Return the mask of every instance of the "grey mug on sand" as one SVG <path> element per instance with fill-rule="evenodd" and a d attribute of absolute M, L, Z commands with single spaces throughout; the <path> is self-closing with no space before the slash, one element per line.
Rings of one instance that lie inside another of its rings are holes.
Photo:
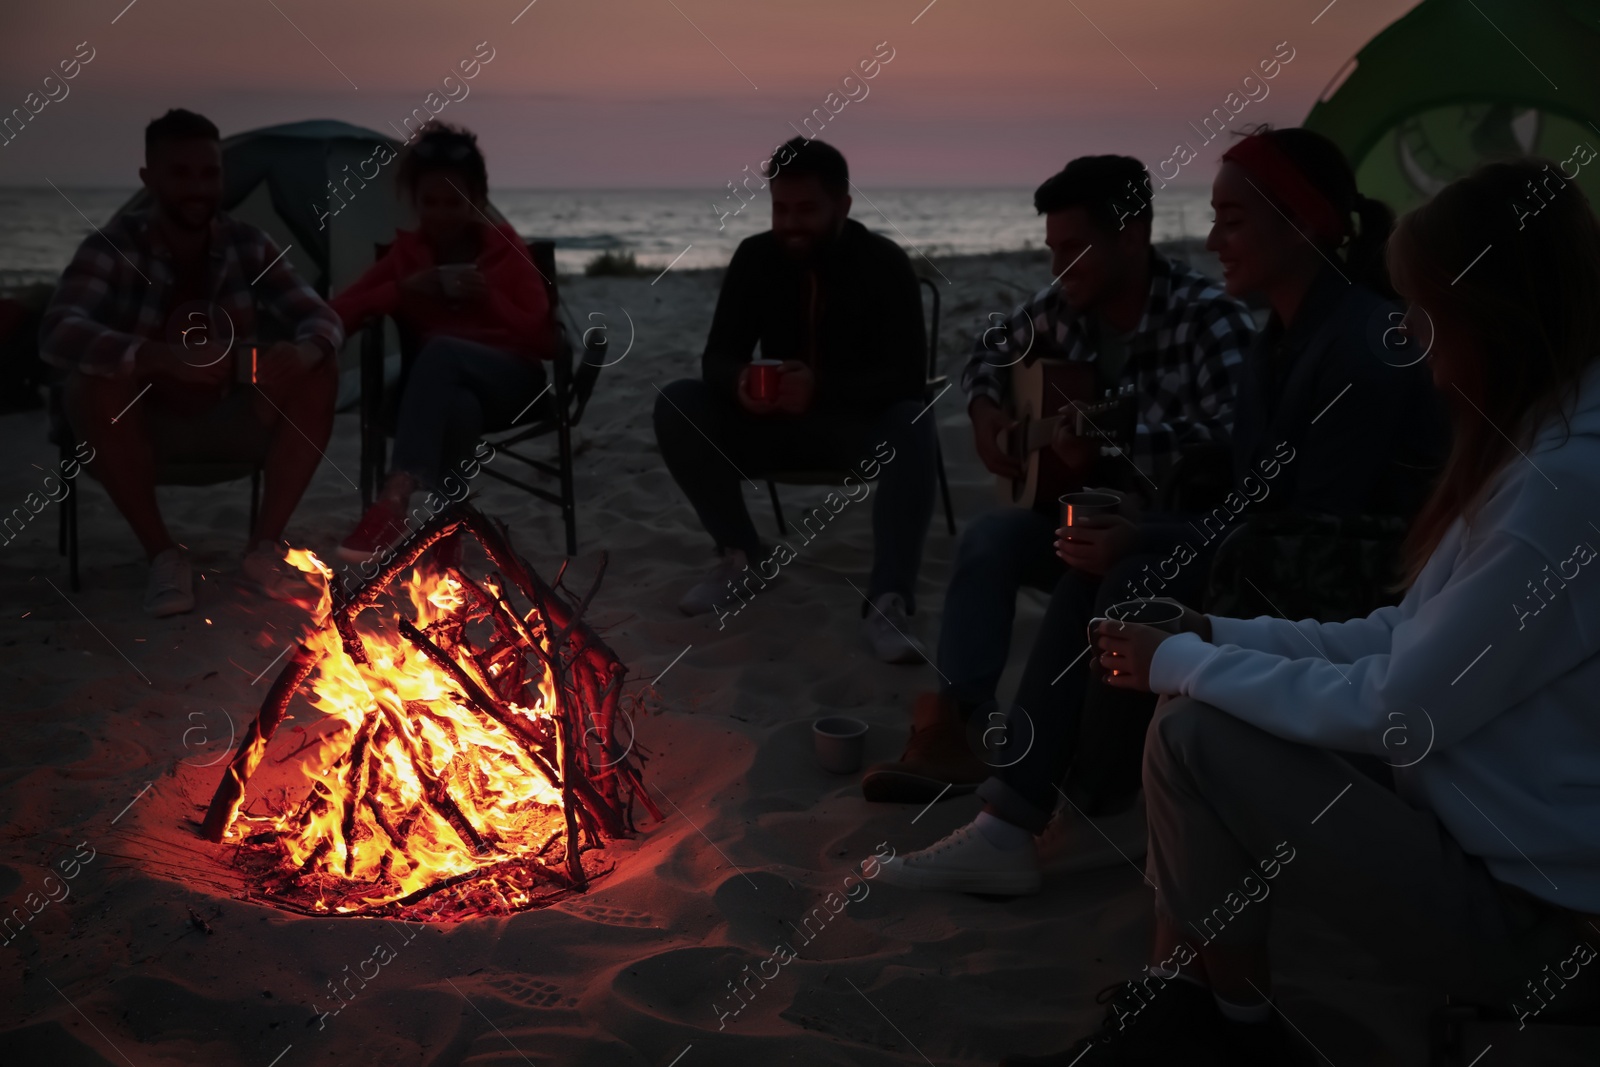
<path fill-rule="evenodd" d="M 842 716 L 829 716 L 814 721 L 812 732 L 816 757 L 820 765 L 831 774 L 847 774 L 858 771 L 863 761 L 867 723 L 854 718 Z"/>

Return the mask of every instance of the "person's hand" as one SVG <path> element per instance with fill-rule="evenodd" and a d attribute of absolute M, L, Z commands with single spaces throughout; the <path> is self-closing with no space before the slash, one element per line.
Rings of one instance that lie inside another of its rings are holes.
<path fill-rule="evenodd" d="M 736 387 L 736 395 L 740 406 L 749 413 L 757 415 L 768 415 L 778 410 L 774 402 L 755 397 L 749 389 L 752 368 L 748 364 L 740 370 Z"/>
<path fill-rule="evenodd" d="M 1055 550 L 1058 557 L 1069 566 L 1086 574 L 1100 577 L 1131 548 L 1136 535 L 1136 526 L 1119 513 L 1078 517 L 1073 526 L 1057 528 Z"/>
<path fill-rule="evenodd" d="M 293 381 L 326 357 L 326 352 L 320 345 L 310 340 L 297 343 L 281 341 L 258 353 L 255 384 L 260 388 L 270 390 L 280 388 Z M 248 359 L 248 352 L 242 357 Z"/>
<path fill-rule="evenodd" d="M 219 358 L 208 349 L 190 350 L 181 345 L 172 345 L 154 341 L 145 341 L 135 355 L 135 375 L 142 379 L 161 378 L 193 386 L 220 387 L 229 380 L 233 367 L 232 360 L 224 356 Z"/>
<path fill-rule="evenodd" d="M 1051 441 L 1052 450 L 1068 467 L 1075 470 L 1088 467 L 1098 455 L 1099 443 L 1096 439 L 1077 435 L 1073 409 L 1064 406 L 1059 412 L 1060 418 L 1055 427 Z"/>
<path fill-rule="evenodd" d="M 459 273 L 456 278 L 456 293 L 449 299 L 465 303 L 474 303 L 486 299 L 489 291 L 486 278 L 481 271 L 475 268 Z"/>
<path fill-rule="evenodd" d="M 1179 632 L 1194 632 L 1209 644 L 1213 641 L 1213 634 L 1210 617 L 1186 605 L 1182 605 L 1183 615 L 1179 623 Z"/>
<path fill-rule="evenodd" d="M 1007 454 L 1000 443 L 1001 435 L 1010 432 L 1017 424 L 1012 420 L 1008 419 L 999 405 L 989 398 L 981 396 L 974 399 L 969 406 L 969 417 L 973 424 L 975 448 L 985 468 L 997 476 L 1015 480 L 1023 477 L 1023 470 L 1017 459 Z"/>
<path fill-rule="evenodd" d="M 786 359 L 779 368 L 777 399 L 775 403 L 778 410 L 791 415 L 803 414 L 809 407 L 814 393 L 815 378 L 811 368 L 803 362 Z"/>
<path fill-rule="evenodd" d="M 426 268 L 398 282 L 398 287 L 402 295 L 412 297 L 429 297 L 442 300 L 445 296 L 440 271 L 436 268 Z"/>
<path fill-rule="evenodd" d="M 1098 662 L 1102 669 L 1101 681 L 1116 687 L 1145 692 L 1151 692 L 1149 678 L 1150 666 L 1157 648 L 1163 641 L 1175 635 L 1148 625 L 1110 620 L 1102 620 L 1095 625 L 1095 645 L 1099 649 Z"/>

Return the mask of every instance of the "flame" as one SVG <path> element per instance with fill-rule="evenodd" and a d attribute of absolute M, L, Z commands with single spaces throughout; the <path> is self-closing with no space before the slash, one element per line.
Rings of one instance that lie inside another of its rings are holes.
<path fill-rule="evenodd" d="M 400 633 L 364 626 L 359 629 L 370 663 L 358 664 L 348 654 L 331 618 L 330 569 L 310 551 L 292 548 L 286 558 L 321 586 L 319 605 L 301 642 L 322 656 L 309 684 L 312 707 L 334 722 L 304 766 L 308 789 L 304 804 L 266 820 L 280 835 L 286 862 L 337 892 L 327 910 L 338 912 L 393 901 L 444 879 L 511 858 L 535 858 L 566 825 L 561 791 L 543 765 L 508 728 L 474 706 L 451 676 Z M 485 671 L 462 635 L 470 633 L 467 589 L 453 577 L 414 570 L 404 586 L 418 629 L 426 633 L 485 690 L 496 694 L 505 671 L 525 669 L 521 651 L 498 654 Z M 535 661 L 518 689 L 523 700 L 502 699 L 550 765 L 556 765 L 555 682 Z M 231 835 L 237 838 L 262 831 L 261 818 L 240 818 Z M 465 823 L 488 844 L 482 855 L 451 814 L 452 803 Z M 544 649 L 543 623 L 526 623 Z"/>

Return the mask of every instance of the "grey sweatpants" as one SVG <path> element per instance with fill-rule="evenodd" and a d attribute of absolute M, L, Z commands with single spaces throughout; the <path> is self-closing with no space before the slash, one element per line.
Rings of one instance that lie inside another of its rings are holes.
<path fill-rule="evenodd" d="M 1593 1002 L 1600 960 L 1585 966 L 1569 988 L 1550 977 L 1583 941 L 1600 948 L 1600 933 L 1576 915 L 1493 878 L 1481 859 L 1465 854 L 1433 813 L 1414 806 L 1334 752 L 1282 740 L 1207 703 L 1179 696 L 1163 701 L 1151 721 L 1144 752 L 1143 778 L 1150 830 L 1147 875 L 1156 888 L 1156 905 L 1196 950 L 1213 941 L 1222 946 L 1265 945 L 1271 907 L 1280 900 L 1317 914 L 1405 976 L 1446 991 L 1456 998 L 1506 1012 L 1514 1000 L 1531 1007 L 1530 981 L 1546 997 L 1554 1014 Z"/>

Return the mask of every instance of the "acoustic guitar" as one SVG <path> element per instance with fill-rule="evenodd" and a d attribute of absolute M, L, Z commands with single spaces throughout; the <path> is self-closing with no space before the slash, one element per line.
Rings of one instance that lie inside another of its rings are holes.
<path fill-rule="evenodd" d="M 1022 479 L 999 478 L 997 488 L 1002 501 L 1021 507 L 1034 507 L 1037 502 L 1052 502 L 1065 493 L 1077 491 L 1090 484 L 1118 488 L 1131 483 L 1132 469 L 1131 453 L 1136 416 L 1133 385 L 1129 383 L 1115 390 L 1098 391 L 1095 364 L 1091 361 L 1072 361 L 1041 358 L 1011 367 L 1010 394 L 1003 409 L 1015 426 L 1001 438 L 1001 447 L 1023 467 Z M 1049 445 L 1062 418 L 1073 418 L 1075 432 L 1082 437 L 1100 440 L 1100 446 L 1088 462 L 1077 467 L 1067 464 Z"/>

